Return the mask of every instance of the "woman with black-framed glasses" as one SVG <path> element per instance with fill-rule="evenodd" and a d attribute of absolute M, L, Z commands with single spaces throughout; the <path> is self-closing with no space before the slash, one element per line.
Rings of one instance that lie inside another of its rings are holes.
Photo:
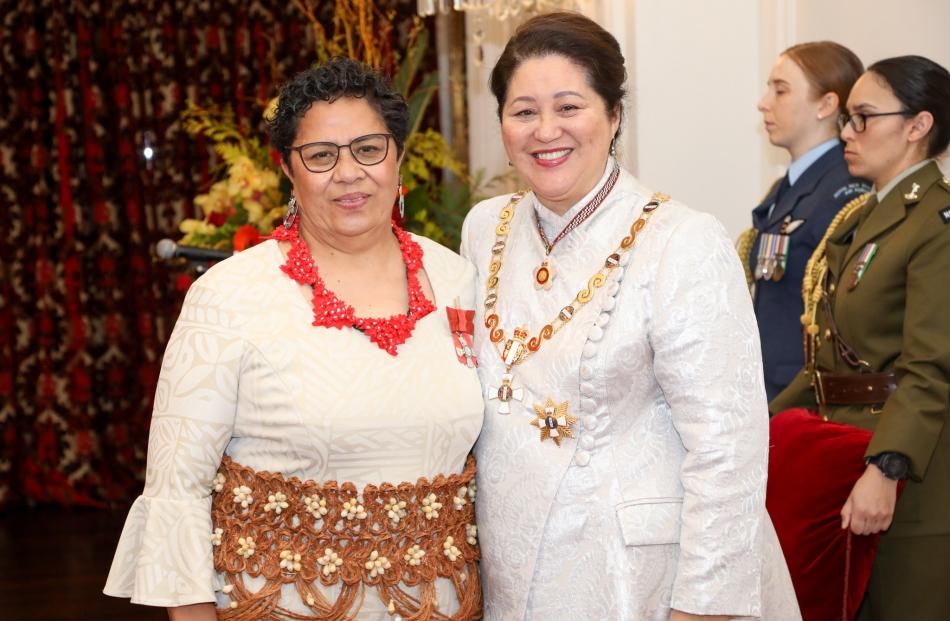
<path fill-rule="evenodd" d="M 860 621 L 886 621 L 902 619 L 950 619 L 950 394 L 950 181 L 933 161 L 950 145 L 950 73 L 942 66 L 920 56 L 904 56 L 876 62 L 856 81 L 840 124 L 849 171 L 873 181 L 873 191 L 846 207 L 831 225 L 807 268 L 804 289 L 805 367 L 790 386 L 770 404 L 774 413 L 797 407 L 812 409 L 842 433 L 855 428 L 865 430 L 858 452 L 840 467 L 854 473 L 840 500 L 840 526 L 872 555 L 879 536 L 879 548 L 867 581 L 867 593 L 857 617 Z M 841 443 L 812 446 L 804 450 L 813 465 L 799 470 L 800 482 L 791 481 L 786 489 L 810 487 L 818 477 L 842 476 L 819 466 L 833 452 L 842 455 Z M 789 462 L 770 465 L 778 472 L 795 470 Z M 810 426 L 823 424 L 814 415 Z"/>
<path fill-rule="evenodd" d="M 406 233 L 393 220 L 394 205 L 402 202 L 399 171 L 408 132 L 408 107 L 402 96 L 378 73 L 350 59 L 335 59 L 300 74 L 284 87 L 268 129 L 293 192 L 285 223 L 271 239 L 214 266 L 191 287 L 166 352 L 152 419 L 145 491 L 131 509 L 104 591 L 142 604 L 168 607 L 171 619 L 226 619 L 230 621 L 405 618 L 467 621 L 481 617 L 473 460 L 468 456 L 482 425 L 483 400 L 472 352 L 475 270 L 467 261 L 432 241 Z"/>

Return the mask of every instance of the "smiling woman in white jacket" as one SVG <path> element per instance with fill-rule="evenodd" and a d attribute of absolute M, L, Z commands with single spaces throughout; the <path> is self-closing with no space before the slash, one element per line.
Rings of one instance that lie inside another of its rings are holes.
<path fill-rule="evenodd" d="M 476 264 L 481 284 L 476 333 L 480 377 L 488 397 L 484 428 L 477 445 L 479 500 L 477 507 L 486 620 L 604 619 L 638 621 L 751 618 L 800 620 L 788 573 L 764 505 L 767 464 L 767 414 L 757 330 L 740 263 L 720 223 L 644 187 L 612 158 L 612 145 L 620 128 L 625 71 L 617 42 L 599 26 L 575 13 L 539 16 L 524 24 L 509 42 L 492 75 L 506 152 L 531 191 L 487 200 L 474 207 L 464 224 L 462 253 Z"/>

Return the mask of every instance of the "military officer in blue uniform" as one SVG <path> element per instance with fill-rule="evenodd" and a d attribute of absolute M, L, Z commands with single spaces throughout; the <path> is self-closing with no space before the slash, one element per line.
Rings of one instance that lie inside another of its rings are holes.
<path fill-rule="evenodd" d="M 863 65 L 850 50 L 833 42 L 813 42 L 793 46 L 780 55 L 770 73 L 766 91 L 758 105 L 771 143 L 789 151 L 792 161 L 785 176 L 775 182 L 763 201 L 752 212 L 753 227 L 744 233 L 739 242 L 751 288 L 761 338 L 765 381 L 768 398 L 772 399 L 789 383 L 803 366 L 801 320 L 802 309 L 801 288 L 805 266 L 833 218 L 844 205 L 870 189 L 870 184 L 848 173 L 836 124 L 852 86 L 863 71 Z"/>

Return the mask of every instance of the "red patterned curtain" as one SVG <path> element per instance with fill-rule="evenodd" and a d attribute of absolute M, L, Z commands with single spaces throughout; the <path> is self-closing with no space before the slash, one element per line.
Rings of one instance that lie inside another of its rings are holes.
<path fill-rule="evenodd" d="M 0 0 L 0 212 L 5 230 L 0 247 L 0 505 L 39 502 L 96 506 L 127 502 L 141 490 L 150 410 L 162 354 L 182 298 L 173 274 L 152 259 L 152 246 L 160 237 L 177 237 L 177 223 L 193 214 L 192 198 L 211 183 L 208 145 L 181 131 L 178 118 L 187 101 L 231 106 L 240 122 L 257 131 L 263 103 L 275 93 L 274 82 L 310 65 L 315 58 L 309 25 L 289 0 L 99 0 Z M 142 156 L 146 140 L 157 150 L 150 163 Z"/>

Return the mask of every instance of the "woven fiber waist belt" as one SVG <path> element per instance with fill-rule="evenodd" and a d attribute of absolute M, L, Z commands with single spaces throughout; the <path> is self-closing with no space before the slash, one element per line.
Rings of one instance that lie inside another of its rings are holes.
<path fill-rule="evenodd" d="M 475 496 L 475 459 L 470 456 L 462 474 L 419 479 L 416 483 L 368 485 L 359 491 L 353 483 L 304 481 L 244 467 L 225 457 L 214 482 L 212 510 L 215 571 L 225 575 L 224 591 L 232 600 L 229 608 L 219 609 L 218 618 L 233 621 L 300 619 L 347 621 L 356 619 L 368 589 L 374 589 L 391 614 L 413 619 L 464 621 L 481 618 L 481 591 L 476 562 L 479 558 L 473 505 Z M 436 580 L 441 577 L 455 589 L 459 609 L 450 616 L 437 610 Z M 312 616 L 303 615 L 280 607 L 281 585 L 292 584 Z M 252 593 L 243 582 L 243 575 L 265 579 L 265 585 Z M 320 585 L 338 593 L 333 601 L 328 600 Z"/>

